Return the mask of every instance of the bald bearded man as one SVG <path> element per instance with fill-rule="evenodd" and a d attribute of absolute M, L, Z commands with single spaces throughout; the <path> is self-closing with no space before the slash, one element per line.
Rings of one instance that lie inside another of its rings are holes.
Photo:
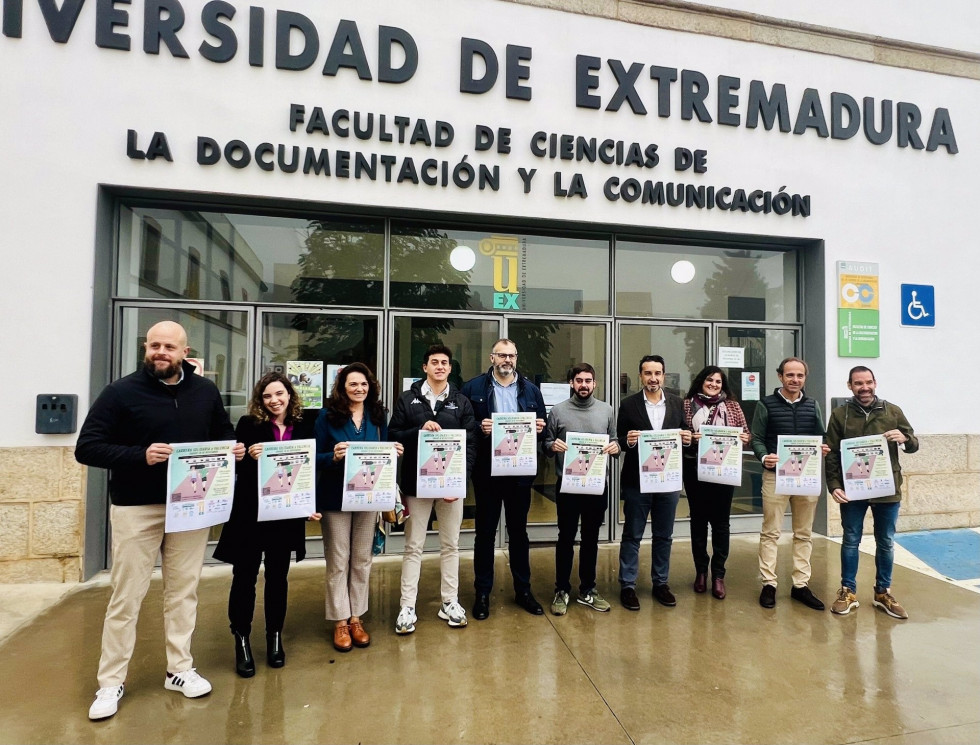
<path fill-rule="evenodd" d="M 192 634 L 196 625 L 197 593 L 209 528 L 165 534 L 165 506 L 167 491 L 167 465 L 173 443 L 234 440 L 235 434 L 217 388 L 211 381 L 194 373 L 194 367 L 184 359 L 189 351 L 186 332 L 179 324 L 167 321 L 151 326 L 146 337 L 143 368 L 108 385 L 93 404 L 79 434 L 75 455 L 80 463 L 109 470 L 110 520 L 112 528 L 112 593 L 105 617 L 96 699 L 89 709 L 89 719 L 105 719 L 116 714 L 136 640 L 136 626 L 141 603 L 148 589 L 158 553 L 162 556 L 167 669 L 164 686 L 192 698 L 209 694 L 212 685 L 195 671 L 190 649 Z M 240 461 L 246 449 L 237 442 L 233 454 Z"/>

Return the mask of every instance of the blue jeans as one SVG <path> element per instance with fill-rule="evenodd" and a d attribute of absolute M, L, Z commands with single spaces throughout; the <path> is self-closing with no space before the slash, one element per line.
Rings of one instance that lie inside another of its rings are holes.
<path fill-rule="evenodd" d="M 875 557 L 876 569 L 875 592 L 884 592 L 890 588 L 894 561 L 894 537 L 901 502 L 880 503 L 859 500 L 841 504 L 840 508 L 843 532 L 843 540 L 841 549 L 842 585 L 856 593 L 856 577 L 859 560 L 859 545 L 862 538 L 864 519 L 869 506 L 872 512 L 876 550 Z"/>
<path fill-rule="evenodd" d="M 635 588 L 638 574 L 640 541 L 645 530 L 648 514 L 650 518 L 652 538 L 651 545 L 652 550 L 651 579 L 654 586 L 667 584 L 674 522 L 680 492 L 658 493 L 641 493 L 638 487 L 624 487 L 622 491 L 624 502 L 624 525 L 620 551 L 619 580 L 622 588 Z"/>

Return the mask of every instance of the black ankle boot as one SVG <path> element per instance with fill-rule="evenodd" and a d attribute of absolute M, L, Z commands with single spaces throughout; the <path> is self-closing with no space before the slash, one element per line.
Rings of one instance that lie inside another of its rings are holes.
<path fill-rule="evenodd" d="M 254 659 L 251 649 L 248 635 L 243 635 L 236 631 L 233 631 L 235 642 L 236 670 L 237 674 L 244 678 L 249 678 L 254 676 L 256 671 Z"/>
<path fill-rule="evenodd" d="M 281 632 L 269 632 L 266 634 L 267 642 L 267 661 L 269 666 L 273 668 L 280 668 L 284 666 L 285 662 L 285 654 L 283 649 Z"/>

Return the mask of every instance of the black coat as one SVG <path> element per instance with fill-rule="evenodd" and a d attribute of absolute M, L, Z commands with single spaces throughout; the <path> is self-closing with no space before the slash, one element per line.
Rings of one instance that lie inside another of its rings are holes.
<path fill-rule="evenodd" d="M 421 390 L 424 381 L 416 381 L 408 391 L 402 393 L 396 402 L 388 426 L 389 438 L 404 445 L 404 455 L 401 461 L 400 485 L 405 495 L 414 496 L 417 490 L 418 432 L 427 421 L 435 421 L 444 429 L 466 429 L 466 451 L 467 475 L 471 474 L 476 458 L 477 426 L 471 402 L 450 384 L 446 400 L 437 402 L 435 412 Z"/>
<path fill-rule="evenodd" d="M 142 369 L 115 381 L 106 387 L 92 405 L 80 431 L 75 450 L 76 460 L 84 465 L 109 469 L 109 492 L 113 505 L 166 504 L 168 465 L 166 461 L 151 466 L 146 463 L 146 450 L 152 443 L 208 442 L 234 439 L 234 432 L 220 395 L 214 383 L 194 373 L 194 367 L 185 361 L 183 365 L 184 378 L 177 385 L 167 385 Z"/>
<path fill-rule="evenodd" d="M 622 487 L 639 487 L 639 478 L 638 446 L 631 447 L 627 446 L 627 433 L 632 430 L 646 431 L 651 429 L 651 423 L 646 411 L 644 390 L 628 397 L 621 402 L 617 419 L 617 437 L 623 454 L 623 466 L 620 483 Z M 662 393 L 666 400 L 666 411 L 662 429 L 685 429 L 685 422 L 682 398 L 662 389 Z"/>
<path fill-rule="evenodd" d="M 233 564 L 244 555 L 253 555 L 269 549 L 287 548 L 295 552 L 297 562 L 305 557 L 306 520 L 301 518 L 258 522 L 258 463 L 248 454 L 237 464 L 235 494 L 230 519 L 223 527 L 214 555 L 216 559 Z M 240 419 L 236 428 L 237 439 L 248 448 L 253 444 L 275 441 L 272 422 L 260 422 L 248 415 Z M 308 410 L 303 418 L 293 423 L 292 440 L 312 439 L 316 412 Z"/>

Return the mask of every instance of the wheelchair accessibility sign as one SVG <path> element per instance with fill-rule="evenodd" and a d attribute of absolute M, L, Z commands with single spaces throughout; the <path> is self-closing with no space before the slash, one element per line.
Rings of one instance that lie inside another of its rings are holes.
<path fill-rule="evenodd" d="M 901 326 L 930 327 L 935 327 L 935 298 L 934 285 L 901 284 Z"/>

